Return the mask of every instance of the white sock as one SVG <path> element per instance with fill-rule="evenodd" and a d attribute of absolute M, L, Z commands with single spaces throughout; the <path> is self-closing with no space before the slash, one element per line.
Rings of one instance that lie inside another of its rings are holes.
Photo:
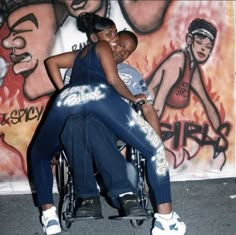
<path fill-rule="evenodd" d="M 158 212 L 158 215 L 162 218 L 166 220 L 170 220 L 172 217 L 172 212 L 168 214 L 159 214 Z"/>
<path fill-rule="evenodd" d="M 42 211 L 43 215 L 43 216 L 47 217 L 55 214 L 56 212 L 56 207 L 54 206 L 44 211 Z"/>
<path fill-rule="evenodd" d="M 127 194 L 133 195 L 135 193 L 131 192 L 125 192 L 127 193 L 119 194 L 119 197 L 123 197 L 125 195 L 129 195 Z"/>

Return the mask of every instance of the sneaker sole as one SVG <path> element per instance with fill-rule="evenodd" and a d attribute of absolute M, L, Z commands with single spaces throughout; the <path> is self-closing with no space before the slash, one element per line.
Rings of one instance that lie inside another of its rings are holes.
<path fill-rule="evenodd" d="M 58 226 L 51 226 L 49 230 L 49 227 L 47 230 L 44 226 L 43 229 L 44 233 L 47 235 L 51 235 L 59 233 L 62 231 L 60 227 L 59 229 Z"/>

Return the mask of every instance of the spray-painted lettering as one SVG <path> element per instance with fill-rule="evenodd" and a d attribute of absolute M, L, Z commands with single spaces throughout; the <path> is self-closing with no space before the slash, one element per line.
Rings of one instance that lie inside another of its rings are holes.
<path fill-rule="evenodd" d="M 41 117 L 43 113 L 44 108 L 43 106 L 39 107 L 35 107 L 31 106 L 31 107 L 19 109 L 19 110 L 14 109 L 9 113 L 2 113 L 0 117 L 0 123 L 2 126 L 7 125 L 14 125 L 23 122 L 28 122 L 36 119 L 38 121 Z"/>
<path fill-rule="evenodd" d="M 85 85 L 82 86 L 78 86 L 65 89 L 60 95 L 60 99 L 57 103 L 58 106 L 64 105 L 65 106 L 73 106 L 88 103 L 86 102 L 97 100 L 95 101 L 105 98 L 105 95 L 101 88 L 105 85 L 101 85 L 93 87 Z"/>
<path fill-rule="evenodd" d="M 218 135 L 214 138 L 210 137 L 209 130 L 209 124 L 199 125 L 192 122 L 177 122 L 172 125 L 168 123 L 161 123 L 162 131 L 162 140 L 165 141 L 172 139 L 172 145 L 173 149 L 177 149 L 187 145 L 188 139 L 195 140 L 193 141 L 197 142 L 200 146 L 211 145 L 214 147 L 215 154 L 226 151 L 228 148 L 228 142 L 227 137 L 229 133 L 230 129 L 230 127 L 229 123 L 222 123 L 216 131 L 216 135 Z"/>

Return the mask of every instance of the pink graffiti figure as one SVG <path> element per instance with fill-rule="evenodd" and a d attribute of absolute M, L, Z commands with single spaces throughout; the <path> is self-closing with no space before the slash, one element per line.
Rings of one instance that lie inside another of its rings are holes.
<path fill-rule="evenodd" d="M 186 107 L 188 104 L 191 90 L 199 99 L 202 103 L 208 118 L 215 130 L 220 126 L 220 116 L 214 104 L 211 100 L 204 86 L 199 65 L 205 63 L 208 59 L 213 49 L 217 31 L 215 27 L 209 22 L 203 19 L 195 19 L 190 23 L 186 37 L 187 47 L 173 52 L 159 64 L 154 73 L 149 80 L 150 82 L 148 87 L 154 99 L 154 106 L 160 119 L 164 110 L 164 106 L 167 105 L 177 109 Z"/>

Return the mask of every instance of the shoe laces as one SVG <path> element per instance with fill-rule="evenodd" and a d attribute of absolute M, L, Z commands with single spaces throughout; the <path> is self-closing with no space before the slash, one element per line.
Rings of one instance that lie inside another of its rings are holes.
<path fill-rule="evenodd" d="M 59 219 L 56 213 L 56 209 L 57 208 L 53 207 L 49 209 L 44 212 L 43 213 L 42 217 L 42 221 L 44 225 L 44 226 L 48 227 L 49 226 L 57 224 L 55 223 L 59 224 Z M 54 221 L 56 222 L 53 222 Z"/>

